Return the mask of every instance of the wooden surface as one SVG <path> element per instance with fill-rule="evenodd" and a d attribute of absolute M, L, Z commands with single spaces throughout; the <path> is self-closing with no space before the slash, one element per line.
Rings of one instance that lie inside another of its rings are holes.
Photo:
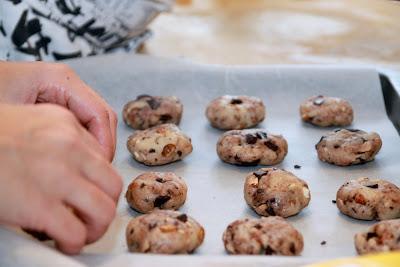
<path fill-rule="evenodd" d="M 177 4 L 172 13 L 160 15 L 152 25 L 154 36 L 143 48 L 142 53 L 167 57 L 182 57 L 203 63 L 226 64 L 327 63 L 365 63 L 387 67 L 400 71 L 400 2 L 387 0 L 197 0 L 177 0 Z"/>

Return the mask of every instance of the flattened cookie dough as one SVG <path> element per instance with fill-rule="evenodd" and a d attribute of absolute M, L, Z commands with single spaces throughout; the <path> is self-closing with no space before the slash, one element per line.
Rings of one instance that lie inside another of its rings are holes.
<path fill-rule="evenodd" d="M 352 107 L 349 102 L 341 98 L 325 96 L 320 95 L 318 96 L 313 96 L 304 101 L 300 106 L 300 114 L 303 121 L 308 122 L 314 125 L 319 126 L 325 127 L 330 126 L 347 126 L 351 124 L 353 120 L 353 111 Z"/>
<path fill-rule="evenodd" d="M 387 181 L 380 179 L 370 179 L 365 177 L 350 181 L 341 186 L 337 193 L 336 202 L 338 209 L 344 214 L 357 219 L 366 220 L 384 220 L 400 218 L 400 189 L 395 185 Z"/>
<path fill-rule="evenodd" d="M 139 216 L 131 220 L 126 229 L 126 239 L 129 251 L 132 252 L 148 253 L 171 254 L 186 254 L 191 253 L 202 244 L 205 235 L 203 227 L 196 221 L 187 215 L 176 211 L 166 210 L 156 210 L 151 213 Z"/>
<path fill-rule="evenodd" d="M 237 220 L 233 222 L 228 226 L 223 235 L 223 240 L 226 251 L 231 254 L 272 255 L 281 255 L 290 256 L 299 255 L 303 249 L 303 235 L 281 217 L 274 216 L 260 219 L 248 219 Z"/>
<path fill-rule="evenodd" d="M 181 207 L 185 202 L 187 194 L 187 186 L 183 179 L 177 175 L 171 172 L 146 172 L 135 178 L 129 186 L 125 196 L 128 203 L 135 210 L 142 213 L 148 213 L 152 211 L 156 208 L 163 209 L 168 209 L 175 210 Z"/>
<path fill-rule="evenodd" d="M 142 130 L 158 125 L 168 123 L 172 123 L 178 125 L 181 119 L 183 111 L 183 106 L 178 98 L 174 96 L 160 96 L 140 95 L 134 100 L 129 102 L 124 106 L 123 111 L 123 118 L 125 123 L 133 128 Z"/>
<path fill-rule="evenodd" d="M 187 136 L 174 124 L 165 124 L 156 126 L 146 130 L 136 132 L 128 138 L 127 147 L 135 160 L 146 165 L 162 165 L 177 161 L 182 159 L 192 152 L 192 148 L 191 139 Z"/>
<path fill-rule="evenodd" d="M 274 216 L 289 217 L 297 214 L 309 204 L 311 198 L 310 191 L 306 182 L 287 171 L 275 168 L 262 168 L 247 175 L 244 187 L 244 196 L 247 203 L 256 213 L 262 216 Z"/>
<path fill-rule="evenodd" d="M 374 160 L 376 155 L 382 147 L 382 141 L 380 137 L 377 133 L 373 132 L 368 133 L 364 131 L 355 129 L 341 129 L 332 132 L 322 137 L 316 145 L 316 149 L 320 160 L 326 162 L 340 166 L 346 166 L 365 163 Z"/>
<path fill-rule="evenodd" d="M 394 251 L 400 251 L 400 219 L 395 220 L 388 220 L 377 223 L 372 226 L 365 232 L 359 233 L 354 236 L 355 247 L 357 251 L 360 255 L 371 253 L 383 252 Z"/>
<path fill-rule="evenodd" d="M 206 115 L 212 126 L 219 129 L 226 130 L 250 128 L 263 121 L 265 116 L 265 107 L 262 100 L 260 98 L 247 96 L 237 96 L 225 95 L 215 99 L 208 104 L 206 111 Z"/>
<path fill-rule="evenodd" d="M 280 163 L 286 157 L 288 150 L 288 145 L 286 140 L 280 135 L 276 135 L 268 133 L 264 130 L 260 129 L 248 129 L 246 130 L 233 130 L 223 133 L 217 142 L 217 153 L 221 160 L 228 163 L 239 165 L 274 165 Z"/>

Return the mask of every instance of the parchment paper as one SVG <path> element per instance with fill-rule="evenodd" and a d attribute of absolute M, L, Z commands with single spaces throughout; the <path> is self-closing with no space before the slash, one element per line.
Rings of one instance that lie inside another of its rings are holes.
<path fill-rule="evenodd" d="M 182 61 L 174 61 L 137 56 L 115 55 L 68 62 L 88 84 L 94 88 L 112 105 L 119 115 L 118 136 L 118 146 L 114 164 L 124 179 L 125 187 L 119 203 L 117 217 L 104 237 L 98 242 L 85 248 L 84 254 L 74 259 L 90 266 L 159 266 L 167 264 L 177 266 L 267 266 L 297 266 L 317 260 L 357 255 L 353 243 L 353 235 L 374 223 L 352 219 L 340 214 L 333 200 L 340 185 L 349 180 L 363 176 L 383 178 L 400 185 L 399 171 L 400 141 L 399 136 L 386 115 L 377 72 L 372 69 L 312 66 L 240 67 L 228 67 L 197 65 Z M 266 105 L 267 113 L 265 121 L 258 126 L 272 133 L 283 134 L 289 145 L 289 152 L 283 163 L 277 166 L 290 171 L 308 182 L 312 198 L 309 206 L 298 215 L 287 219 L 304 235 L 305 246 L 301 257 L 229 256 L 225 253 L 221 237 L 227 225 L 234 220 L 245 217 L 258 217 L 246 204 L 243 197 L 243 185 L 246 174 L 259 168 L 233 166 L 220 161 L 215 150 L 217 139 L 224 132 L 211 128 L 204 114 L 206 105 L 213 99 L 224 94 L 244 94 L 262 97 Z M 200 221 L 206 231 L 205 241 L 195 254 L 190 256 L 165 256 L 132 254 L 128 253 L 125 241 L 125 228 L 130 219 L 139 214 L 129 209 L 123 195 L 127 186 L 135 176 L 147 171 L 173 171 L 184 178 L 189 187 L 187 203 L 180 210 Z M 147 167 L 134 161 L 126 148 L 126 140 L 133 130 L 125 126 L 121 117 L 122 108 L 125 103 L 142 93 L 154 95 L 177 95 L 184 103 L 184 113 L 180 128 L 193 139 L 194 152 L 182 161 L 159 167 Z M 301 122 L 298 110 L 300 102 L 314 94 L 338 96 L 350 100 L 355 112 L 355 121 L 351 127 L 380 133 L 384 146 L 374 161 L 364 165 L 348 167 L 337 167 L 319 161 L 314 146 L 324 134 L 333 129 L 314 127 Z M 293 169 L 295 164 L 302 165 L 301 169 Z M 326 241 L 326 245 L 321 245 L 321 241 Z"/>

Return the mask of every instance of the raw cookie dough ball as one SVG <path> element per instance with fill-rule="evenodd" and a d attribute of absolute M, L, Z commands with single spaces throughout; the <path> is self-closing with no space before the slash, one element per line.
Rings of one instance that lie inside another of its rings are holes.
<path fill-rule="evenodd" d="M 127 145 L 128 149 L 135 160 L 146 165 L 162 165 L 183 159 L 186 156 L 192 152 L 192 148 L 191 139 L 183 133 L 181 131 L 175 124 L 164 124 L 162 125 L 156 126 L 146 130 L 136 132 L 128 138 Z"/>
<path fill-rule="evenodd" d="M 239 165 L 274 165 L 279 163 L 286 157 L 288 150 L 288 145 L 286 140 L 280 135 L 269 134 L 265 130 L 259 129 L 248 129 L 246 130 L 234 130 L 224 133 L 219 139 L 217 145 L 217 152 L 220 159 L 228 163 Z"/>
<path fill-rule="evenodd" d="M 365 177 L 350 181 L 341 186 L 337 193 L 336 202 L 338 209 L 344 214 L 357 219 L 366 220 L 384 220 L 400 218 L 400 189 L 395 185 L 387 181 L 380 179 L 370 179 Z"/>
<path fill-rule="evenodd" d="M 157 125 L 168 123 L 179 124 L 181 119 L 183 110 L 183 106 L 178 98 L 174 96 L 158 96 L 140 95 L 134 100 L 129 102 L 124 106 L 123 113 L 123 118 L 126 124 L 131 127 L 135 129 L 139 129 L 143 130 Z"/>
<path fill-rule="evenodd" d="M 202 244 L 205 235 L 203 227 L 196 221 L 187 215 L 176 211 L 166 210 L 156 210 L 151 213 L 139 216 L 131 220 L 126 229 L 126 236 L 129 252 L 169 254 L 184 254 L 191 253 Z"/>
<path fill-rule="evenodd" d="M 247 203 L 255 212 L 262 216 L 275 216 L 288 217 L 297 214 L 309 204 L 311 196 L 307 183 L 289 172 L 281 169 L 273 168 L 262 168 L 247 175 L 244 187 L 244 196 Z"/>
<path fill-rule="evenodd" d="M 303 236 L 293 226 L 280 217 L 275 216 L 259 219 L 248 219 L 236 220 L 228 226 L 223 235 L 223 241 L 227 252 L 231 254 L 272 255 L 281 255 L 290 256 L 299 255 L 303 249 Z"/>
<path fill-rule="evenodd" d="M 365 232 L 359 233 L 355 235 L 354 239 L 357 252 L 361 255 L 371 253 L 383 252 L 394 251 L 400 251 L 400 218 L 395 220 L 389 220 L 380 222 L 372 226 Z"/>
<path fill-rule="evenodd" d="M 206 115 L 212 126 L 216 128 L 224 130 L 239 129 L 249 128 L 254 126 L 263 121 L 265 116 L 265 106 L 260 98 L 247 96 L 237 96 L 225 95 L 215 99 L 208 104 L 206 111 Z"/>
<path fill-rule="evenodd" d="M 187 192 L 187 188 L 186 184 L 182 178 L 171 172 L 147 172 L 136 177 L 129 186 L 125 196 L 129 205 L 134 209 L 142 213 L 148 213 L 152 211 L 156 208 L 163 209 L 168 209 L 175 210 L 181 207 L 185 203 Z"/>
<path fill-rule="evenodd" d="M 368 133 L 360 130 L 348 129 L 341 129 L 329 133 L 328 135 L 322 137 L 316 145 L 316 149 L 320 160 L 326 162 L 340 166 L 346 166 L 365 163 L 374 160 L 375 156 L 379 151 L 382 145 L 381 137 L 375 132 Z"/>
<path fill-rule="evenodd" d="M 351 124 L 353 120 L 353 110 L 349 102 L 343 99 L 335 97 L 321 96 L 313 96 L 303 102 L 300 106 L 300 114 L 303 121 L 308 122 L 315 125 L 324 127 L 329 126 L 346 126 Z"/>

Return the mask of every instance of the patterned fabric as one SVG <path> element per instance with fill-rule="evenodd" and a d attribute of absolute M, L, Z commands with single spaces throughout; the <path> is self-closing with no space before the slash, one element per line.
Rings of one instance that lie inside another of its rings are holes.
<path fill-rule="evenodd" d="M 135 50 L 152 34 L 145 28 L 158 13 L 169 10 L 173 0 L 0 0 L 0 60 L 43 60 L 48 61 L 95 55 L 120 50 L 130 51 Z"/>

